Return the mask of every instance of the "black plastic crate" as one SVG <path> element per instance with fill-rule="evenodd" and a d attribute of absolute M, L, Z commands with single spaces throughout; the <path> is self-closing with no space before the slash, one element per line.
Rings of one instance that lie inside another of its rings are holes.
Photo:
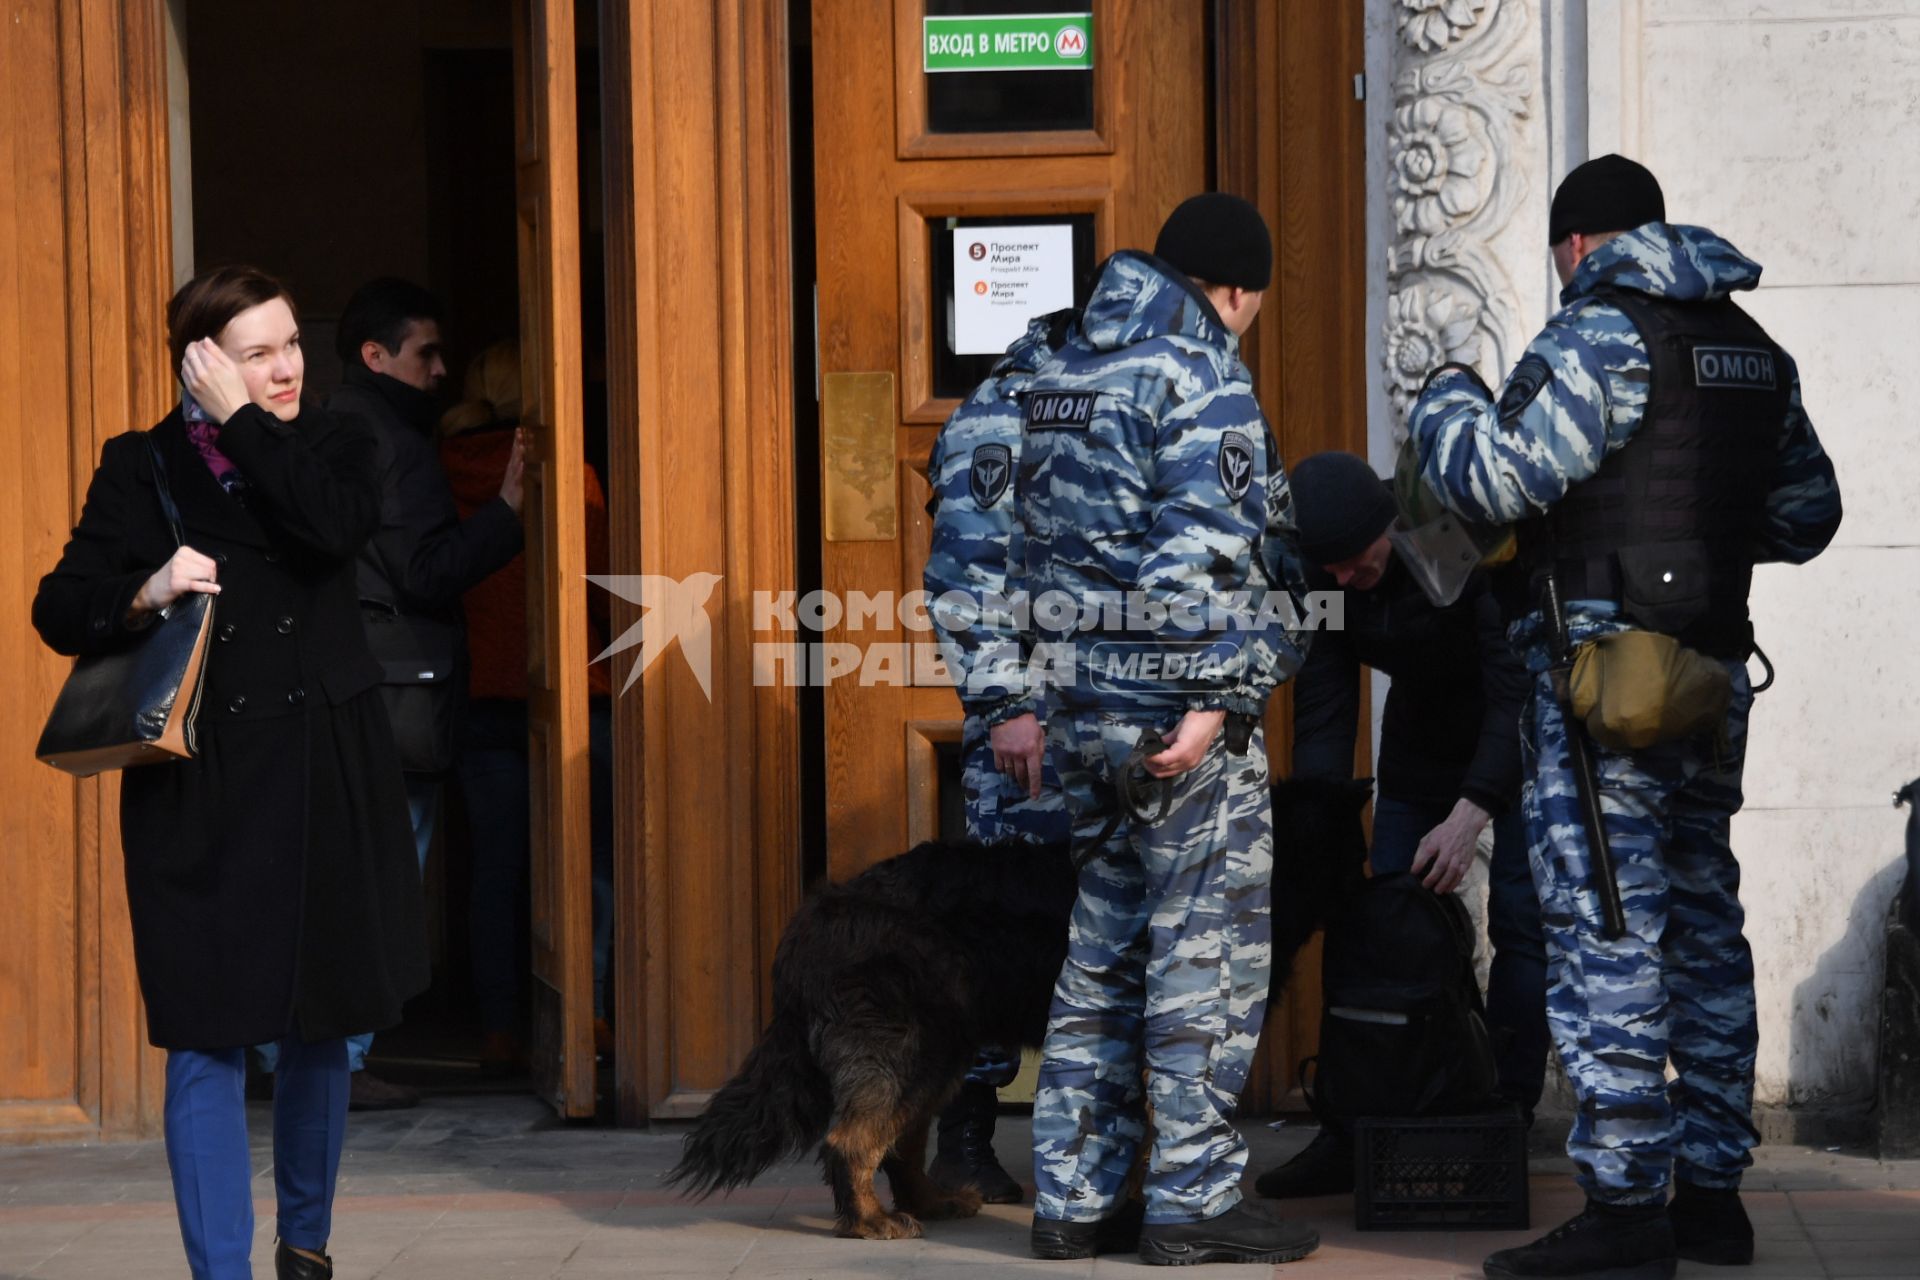
<path fill-rule="evenodd" d="M 1356 1122 L 1356 1228 L 1362 1230 L 1524 1229 L 1530 1226 L 1525 1128 L 1519 1116 L 1511 1113 L 1415 1119 L 1363 1118 Z"/>

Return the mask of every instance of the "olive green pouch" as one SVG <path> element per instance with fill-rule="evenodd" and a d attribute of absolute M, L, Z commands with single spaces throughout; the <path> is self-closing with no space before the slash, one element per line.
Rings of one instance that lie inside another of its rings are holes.
<path fill-rule="evenodd" d="M 1569 690 L 1572 713 L 1585 721 L 1590 736 L 1601 745 L 1618 750 L 1637 750 L 1719 729 L 1724 722 L 1731 701 L 1732 683 L 1726 665 L 1684 646 L 1670 635 L 1631 629 L 1599 637 L 1580 646 L 1575 656 Z"/>

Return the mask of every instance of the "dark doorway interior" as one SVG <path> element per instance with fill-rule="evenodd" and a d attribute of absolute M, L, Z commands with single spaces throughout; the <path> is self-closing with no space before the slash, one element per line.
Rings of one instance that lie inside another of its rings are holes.
<path fill-rule="evenodd" d="M 469 364 L 492 344 L 517 339 L 520 315 L 511 22 L 507 3 L 439 0 L 396 6 L 381 0 L 333 0 L 327 5 L 260 5 L 251 0 L 189 0 L 185 7 L 192 174 L 193 262 L 176 264 L 181 274 L 237 261 L 256 265 L 287 281 L 301 310 L 309 398 L 323 399 L 340 381 L 334 338 L 340 310 L 359 283 L 391 274 L 422 283 L 438 296 L 446 312 L 447 407 L 459 402 Z M 439 832 L 425 872 L 434 986 L 410 1006 L 403 1026 L 377 1036 L 368 1063 L 379 1075 L 433 1092 L 528 1088 L 524 1073 L 482 1073 L 472 960 L 476 942 L 470 920 L 471 834 L 457 780 L 449 780 L 441 799 Z M 582 277 L 587 461 L 605 477 L 607 422 L 599 73 L 592 1 L 578 5 Z M 587 522 L 603 543 L 588 559 L 606 564 L 605 521 Z M 527 963 L 525 934 L 501 942 Z M 488 626 L 487 617 L 469 616 L 471 631 Z"/>
<path fill-rule="evenodd" d="M 789 0 L 789 88 L 792 296 L 793 301 L 794 439 L 796 582 L 800 597 L 819 589 L 822 580 L 818 346 L 816 331 L 816 283 L 812 16 L 810 0 Z M 823 690 L 804 686 L 799 691 L 801 741 L 806 745 L 799 757 L 801 808 L 801 882 L 808 890 L 825 880 L 827 872 L 826 839 L 825 723 Z M 796 636 L 803 644 L 820 641 L 818 632 Z"/>

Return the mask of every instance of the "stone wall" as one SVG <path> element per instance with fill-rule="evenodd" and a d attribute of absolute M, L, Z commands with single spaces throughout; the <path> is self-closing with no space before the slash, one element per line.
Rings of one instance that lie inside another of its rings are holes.
<path fill-rule="evenodd" d="M 1920 540 L 1913 517 L 1920 467 L 1913 439 L 1912 345 L 1920 327 L 1920 182 L 1912 136 L 1920 117 L 1920 4 L 1907 0 L 1658 0 L 1658 4 L 1588 4 L 1589 150 L 1631 153 L 1652 167 L 1665 184 L 1671 218 L 1713 226 L 1768 268 L 1749 309 L 1799 361 L 1806 405 L 1838 470 L 1847 516 L 1831 550 L 1807 568 L 1763 567 L 1753 592 L 1757 634 L 1779 670 L 1779 683 L 1756 704 L 1747 776 L 1748 806 L 1734 826 L 1759 977 L 1762 1030 L 1760 1100 L 1807 1109 L 1864 1110 L 1872 1096 L 1887 903 L 1897 881 L 1903 819 L 1888 805 L 1892 791 L 1920 771 L 1920 681 L 1909 661 L 1919 620 Z"/>

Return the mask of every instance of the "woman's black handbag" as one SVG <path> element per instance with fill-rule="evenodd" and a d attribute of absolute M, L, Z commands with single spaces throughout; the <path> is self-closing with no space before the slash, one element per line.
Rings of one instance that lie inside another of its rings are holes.
<path fill-rule="evenodd" d="M 36 749 L 37 759 L 80 778 L 115 769 L 193 757 L 196 746 L 194 725 L 215 609 L 214 594 L 188 591 L 157 618 L 147 631 L 122 649 L 78 658 L 53 707 Z M 171 495 L 162 456 L 148 433 L 158 497 L 178 546 L 185 542 L 180 515 Z"/>

